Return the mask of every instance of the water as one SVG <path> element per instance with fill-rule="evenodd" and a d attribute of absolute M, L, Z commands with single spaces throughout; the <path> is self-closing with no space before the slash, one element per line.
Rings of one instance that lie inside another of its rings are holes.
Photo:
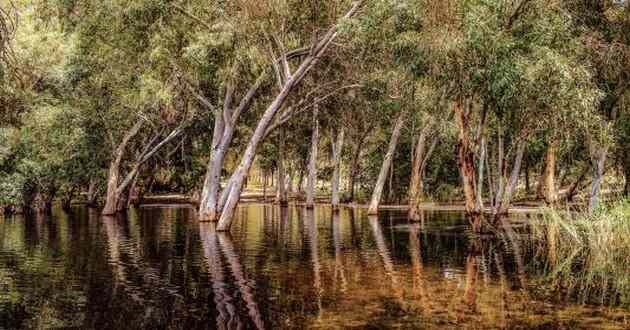
<path fill-rule="evenodd" d="M 402 212 L 383 213 L 379 218 L 368 218 L 363 211 L 344 209 L 336 216 L 326 206 L 311 211 L 296 206 L 283 209 L 270 205 L 246 205 L 239 209 L 231 234 L 216 234 L 211 223 L 200 223 L 194 219 L 193 210 L 185 208 L 143 208 L 131 211 L 127 218 L 101 218 L 92 210 L 77 208 L 70 215 L 55 210 L 53 217 L 0 218 L 0 328 L 53 328 L 182 329 L 205 328 L 237 329 L 242 328 L 434 328 L 438 329 L 459 328 L 630 329 L 630 311 L 624 308 L 577 304 L 562 294 L 550 295 L 540 294 L 540 269 L 531 266 L 532 252 L 517 243 L 521 240 L 470 239 L 460 213 L 448 212 L 427 212 L 422 223 L 409 223 Z"/>

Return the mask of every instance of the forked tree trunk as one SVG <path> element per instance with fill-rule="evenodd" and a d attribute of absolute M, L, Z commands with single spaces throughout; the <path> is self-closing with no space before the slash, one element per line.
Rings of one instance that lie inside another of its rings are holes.
<path fill-rule="evenodd" d="M 378 209 L 382 195 L 383 189 L 387 179 L 392 163 L 400 135 L 405 122 L 406 112 L 402 111 L 399 115 L 397 119 L 389 142 L 388 149 L 383 162 L 371 199 L 368 211 L 369 216 L 378 214 Z"/>
<path fill-rule="evenodd" d="M 603 180 L 605 164 L 606 159 L 607 155 L 607 148 L 603 147 L 595 152 L 594 152 L 591 158 L 593 170 L 593 180 L 590 193 L 589 204 L 589 210 L 592 211 L 598 206 L 600 190 L 601 185 Z"/>
<path fill-rule="evenodd" d="M 306 193 L 306 208 L 314 208 L 315 189 L 317 178 L 317 167 L 318 147 L 319 133 L 318 110 L 318 105 L 315 105 L 313 116 L 313 128 L 311 142 L 311 147 L 308 166 L 307 190 Z"/>
<path fill-rule="evenodd" d="M 337 211 L 338 209 L 340 199 L 339 196 L 340 174 L 341 168 L 341 158 L 344 141 L 344 130 L 342 127 L 337 134 L 337 141 L 333 145 L 333 173 L 331 185 L 331 202 L 333 210 Z"/>
<path fill-rule="evenodd" d="M 428 123 L 421 131 L 418 138 L 413 155 L 409 192 L 409 219 L 416 221 L 421 219 L 420 203 L 423 201 L 424 195 L 424 171 L 428 157 L 429 157 L 432 147 L 427 148 L 427 138 L 432 128 L 432 123 Z M 433 148 L 436 144 L 432 144 Z"/>
<path fill-rule="evenodd" d="M 500 196 L 500 203 L 495 208 L 494 212 L 495 220 L 495 224 L 499 224 L 502 217 L 507 214 L 511 201 L 514 191 L 515 191 L 521 169 L 521 166 L 526 144 L 526 143 L 520 140 L 517 144 L 517 148 L 513 166 L 511 174 L 506 187 L 505 186 L 505 190 L 497 194 Z"/>
<path fill-rule="evenodd" d="M 266 110 L 262 116 L 243 154 L 241 162 L 236 170 L 232 175 L 226 189 L 229 189 L 221 214 L 218 225 L 217 230 L 221 231 L 225 231 L 229 230 L 235 210 L 237 206 L 243 185 L 243 182 L 251 166 L 255 156 L 258 145 L 265 135 L 275 115 L 282 106 L 289 95 L 293 91 L 295 87 L 308 73 L 327 49 L 338 34 L 338 24 L 335 24 L 313 48 L 293 74 L 288 74 L 281 90 L 274 100 Z M 351 17 L 355 14 L 363 1 L 356 1 L 351 8 L 341 20 L 345 20 Z"/>
<path fill-rule="evenodd" d="M 474 160 L 474 155 L 470 140 L 470 118 L 467 110 L 463 108 L 460 100 L 453 103 L 454 111 L 458 128 L 458 144 L 457 148 L 458 156 L 458 164 L 461 178 L 462 178 L 465 201 L 465 211 L 474 232 L 481 232 L 481 214 L 476 208 L 476 196 L 477 192 L 476 183 L 476 176 Z"/>
<path fill-rule="evenodd" d="M 122 141 L 114 151 L 112 160 L 109 167 L 107 186 L 107 190 L 105 200 L 105 205 L 102 211 L 102 215 L 113 215 L 116 213 L 118 202 L 120 195 L 118 188 L 120 176 L 120 168 L 125 149 L 130 140 L 138 133 L 143 124 L 143 120 L 139 120 L 125 135 Z"/>
<path fill-rule="evenodd" d="M 546 203 L 552 205 L 557 202 L 557 196 L 555 178 L 556 159 L 557 147 L 555 142 L 550 142 L 546 152 L 544 167 L 539 183 L 538 192 L 539 198 L 544 199 Z"/>

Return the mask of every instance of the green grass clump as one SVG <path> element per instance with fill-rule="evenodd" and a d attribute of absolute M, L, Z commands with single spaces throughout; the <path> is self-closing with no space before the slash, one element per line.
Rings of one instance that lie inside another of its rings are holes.
<path fill-rule="evenodd" d="M 547 270 L 547 277 L 553 285 L 576 297 L 582 302 L 630 306 L 630 200 L 623 200 L 589 213 L 571 213 L 551 209 L 546 211 L 543 219 L 532 226 L 533 239 L 537 247 L 539 257 L 542 256 Z"/>

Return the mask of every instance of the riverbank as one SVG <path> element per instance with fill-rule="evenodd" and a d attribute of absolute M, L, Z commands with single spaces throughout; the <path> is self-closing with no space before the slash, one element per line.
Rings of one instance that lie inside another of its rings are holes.
<path fill-rule="evenodd" d="M 171 207 L 175 205 L 182 205 L 192 207 L 196 206 L 196 202 L 189 196 L 181 194 L 166 194 L 164 195 L 156 195 L 144 196 L 140 205 L 142 207 Z M 463 202 L 459 203 L 449 203 L 427 202 L 421 204 L 420 208 L 427 211 L 464 211 L 465 209 Z M 265 195 L 258 192 L 244 192 L 241 196 L 240 203 L 274 203 L 275 197 L 269 194 Z M 512 213 L 540 213 L 546 206 L 542 203 L 536 204 L 529 202 L 528 203 L 516 204 L 508 210 Z M 395 210 L 404 211 L 408 210 L 409 206 L 405 204 L 383 204 L 378 209 L 385 210 Z M 370 206 L 365 203 L 358 203 L 340 203 L 341 207 L 360 209 L 366 209 Z M 315 198 L 316 204 L 329 204 L 330 197 L 325 195 L 320 195 Z M 300 206 L 306 206 L 305 202 L 297 196 L 291 196 L 289 203 Z M 487 207 L 485 212 L 491 212 L 491 208 Z"/>

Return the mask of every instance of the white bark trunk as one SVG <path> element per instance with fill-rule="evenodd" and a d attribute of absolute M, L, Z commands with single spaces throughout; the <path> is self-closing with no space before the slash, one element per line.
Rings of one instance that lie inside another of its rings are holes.
<path fill-rule="evenodd" d="M 605 164 L 606 159 L 607 155 L 607 148 L 604 147 L 599 150 L 592 156 L 593 170 L 593 181 L 592 183 L 589 201 L 589 210 L 592 211 L 598 206 L 600 189 L 601 184 L 603 180 Z"/>
<path fill-rule="evenodd" d="M 319 133 L 318 112 L 318 105 L 315 105 L 313 116 L 313 129 L 311 141 L 311 147 L 308 168 L 308 172 L 306 204 L 306 208 L 314 208 L 315 189 L 317 177 L 317 168 L 318 146 Z"/>
<path fill-rule="evenodd" d="M 282 106 L 289 95 L 297 84 L 301 81 L 327 49 L 338 34 L 338 24 L 332 27 L 304 60 L 293 75 L 288 78 L 280 92 L 264 113 L 257 126 L 244 153 L 240 164 L 232 176 L 229 183 L 230 187 L 229 195 L 226 196 L 226 201 L 221 213 L 218 225 L 217 230 L 221 231 L 225 231 L 229 230 L 231 223 L 241 192 L 244 180 L 251 166 L 255 156 L 257 147 L 264 136 L 274 116 Z M 353 16 L 361 5 L 362 1 L 357 1 L 346 14 L 343 19 L 344 20 Z"/>
<path fill-rule="evenodd" d="M 404 125 L 406 113 L 405 112 L 401 112 L 396 121 L 390 140 L 387 152 L 384 159 L 371 199 L 368 214 L 373 215 L 377 214 L 384 186 L 386 182 L 390 169 L 401 132 Z"/>
<path fill-rule="evenodd" d="M 341 158 L 344 140 L 344 130 L 345 129 L 341 128 L 338 134 L 336 143 L 333 143 L 333 167 L 334 165 L 331 187 L 331 191 L 332 195 L 331 198 L 331 202 L 333 210 L 337 210 L 338 208 L 340 198 L 339 197 L 340 173 L 341 169 Z"/>

